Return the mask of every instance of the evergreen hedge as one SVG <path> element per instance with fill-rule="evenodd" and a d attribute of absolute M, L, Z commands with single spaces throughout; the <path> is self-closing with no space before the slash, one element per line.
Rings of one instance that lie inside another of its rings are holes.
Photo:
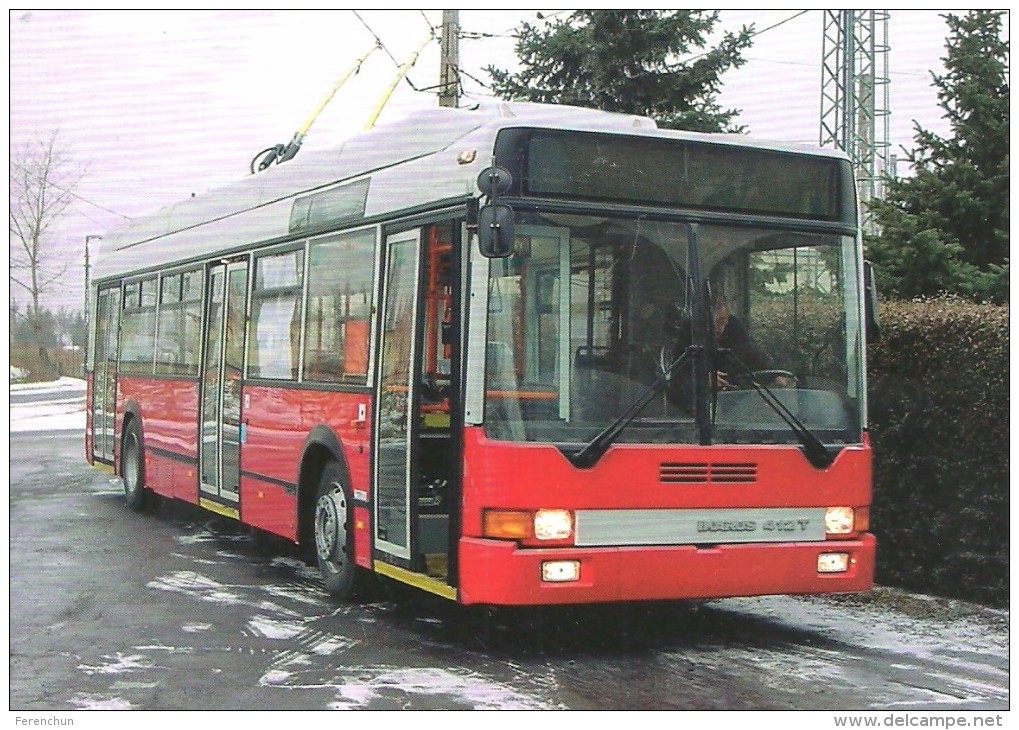
<path fill-rule="evenodd" d="M 881 304 L 882 335 L 869 351 L 869 391 L 870 431 L 874 454 L 874 494 L 871 523 L 878 540 L 877 582 L 1004 607 L 1009 600 L 1009 352 L 1009 307 L 973 303 L 952 297 L 919 301 L 889 301 Z"/>

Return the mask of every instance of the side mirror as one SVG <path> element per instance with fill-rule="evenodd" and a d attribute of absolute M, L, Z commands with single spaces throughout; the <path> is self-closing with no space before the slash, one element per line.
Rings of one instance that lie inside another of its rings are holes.
<path fill-rule="evenodd" d="M 499 195 L 508 191 L 512 184 L 512 177 L 508 171 L 494 165 L 480 172 L 477 183 L 479 188 L 488 198 L 489 202 L 480 209 L 478 216 L 479 251 L 487 258 L 505 258 L 513 253 L 515 235 L 512 208 L 498 203 Z"/>
<path fill-rule="evenodd" d="M 864 260 L 864 284 L 865 328 L 867 343 L 873 342 L 879 339 L 881 328 L 878 307 L 878 295 L 875 276 L 872 263 Z"/>
<path fill-rule="evenodd" d="M 510 256 L 513 252 L 515 235 L 514 231 L 513 212 L 511 207 L 500 204 L 496 205 L 490 204 L 482 207 L 479 212 L 478 221 L 478 227 L 479 247 L 481 254 L 489 258 L 504 258 Z"/>

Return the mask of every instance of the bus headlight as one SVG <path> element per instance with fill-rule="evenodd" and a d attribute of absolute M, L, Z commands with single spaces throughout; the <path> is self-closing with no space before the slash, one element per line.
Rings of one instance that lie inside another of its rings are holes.
<path fill-rule="evenodd" d="M 534 536 L 539 540 L 566 540 L 572 535 L 573 527 L 573 520 L 571 511 L 560 509 L 541 509 L 536 512 L 534 518 Z"/>
<path fill-rule="evenodd" d="M 826 533 L 830 535 L 844 535 L 852 533 L 854 529 L 854 510 L 850 507 L 829 507 L 826 511 L 824 520 Z"/>

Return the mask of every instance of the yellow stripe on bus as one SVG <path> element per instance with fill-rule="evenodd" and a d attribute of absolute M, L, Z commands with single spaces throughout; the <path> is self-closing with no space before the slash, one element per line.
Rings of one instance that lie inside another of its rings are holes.
<path fill-rule="evenodd" d="M 200 506 L 214 513 L 234 519 L 239 519 L 239 511 L 235 509 L 207 499 L 202 498 L 200 501 Z"/>
<path fill-rule="evenodd" d="M 105 473 L 110 474 L 115 474 L 115 471 L 112 465 L 105 464 L 100 462 L 94 462 L 92 465 L 95 470 Z"/>
<path fill-rule="evenodd" d="M 421 589 L 450 600 L 457 600 L 458 596 L 457 589 L 431 577 L 409 571 L 377 560 L 374 565 L 375 572 Z"/>

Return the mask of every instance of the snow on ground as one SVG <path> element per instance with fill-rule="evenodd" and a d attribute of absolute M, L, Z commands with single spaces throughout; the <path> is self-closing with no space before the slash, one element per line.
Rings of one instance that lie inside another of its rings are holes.
<path fill-rule="evenodd" d="M 810 597 L 774 596 L 720 601 L 711 605 L 738 612 L 748 607 L 756 615 L 768 615 L 802 628 L 808 628 L 853 646 L 861 646 L 912 656 L 921 661 L 959 651 L 959 647 L 1007 662 L 1009 654 L 1009 613 L 1005 610 L 991 608 L 956 600 L 913 594 L 896 588 L 876 587 L 870 593 L 858 595 Z"/>
<path fill-rule="evenodd" d="M 40 383 L 10 384 L 10 395 L 27 394 L 44 397 L 46 399 L 30 403 L 10 403 L 10 432 L 63 431 L 85 431 L 85 381 L 77 378 L 63 377 L 55 381 Z"/>
<path fill-rule="evenodd" d="M 86 388 L 86 382 L 79 378 L 75 378 L 64 376 L 55 381 L 26 383 L 10 383 L 10 391 L 13 393 L 43 393 L 51 391 L 57 392 L 64 391 L 80 391 L 83 396 Z M 12 373 L 15 368 L 12 367 Z"/>

